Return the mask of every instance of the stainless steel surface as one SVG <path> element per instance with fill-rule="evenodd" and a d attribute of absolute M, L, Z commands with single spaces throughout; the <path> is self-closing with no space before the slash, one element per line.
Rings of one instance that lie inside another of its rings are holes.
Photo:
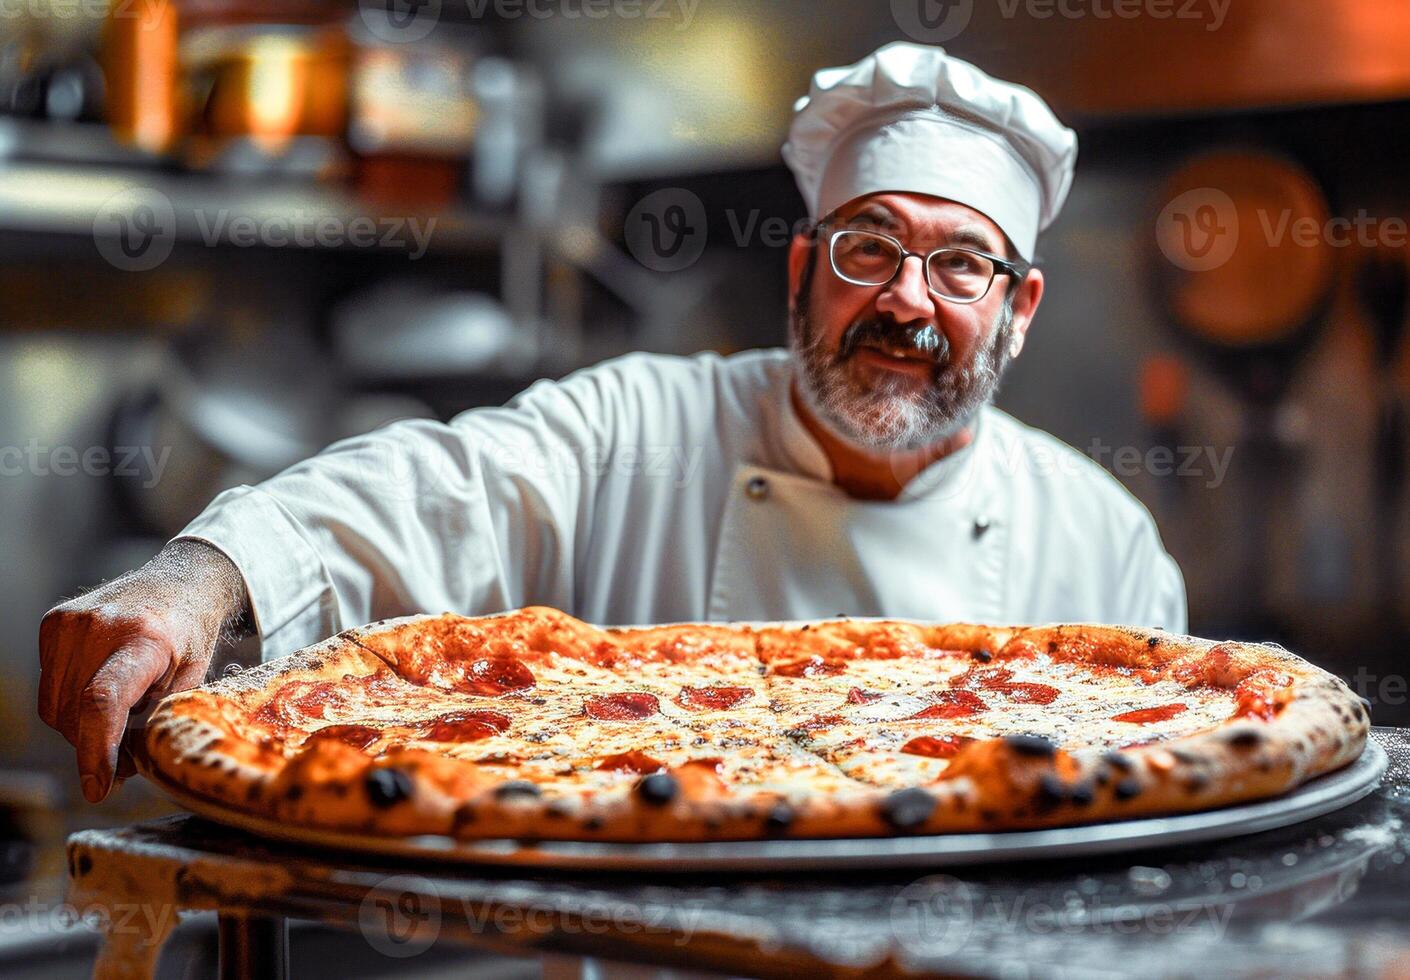
<path fill-rule="evenodd" d="M 1286 826 L 1326 814 L 1361 799 L 1374 790 L 1387 766 L 1387 754 L 1372 740 L 1359 759 L 1344 769 L 1319 778 L 1279 798 L 1204 812 L 1039 831 L 884 838 L 785 840 L 693 843 L 524 842 L 513 840 L 460 841 L 438 836 L 395 838 L 325 831 L 247 814 L 176 787 L 148 769 L 146 773 L 174 802 L 207 819 L 275 840 L 395 857 L 527 867 L 621 871 L 775 871 L 817 869 L 863 869 L 958 866 L 983 863 L 1081 857 L 1236 837 Z"/>
<path fill-rule="evenodd" d="M 1410 968 L 1410 730 L 1378 727 L 1370 735 L 1390 758 L 1382 783 L 1366 797 L 1335 812 L 1260 834 L 1117 855 L 933 869 L 826 869 L 811 873 L 762 868 L 735 873 L 616 873 L 474 866 L 445 861 L 410 861 L 275 842 L 184 814 L 112 830 L 86 831 L 69 838 L 70 902 L 133 903 L 175 910 L 213 910 L 320 919 L 379 941 L 389 933 L 421 941 L 524 949 L 754 977 L 947 975 L 1025 977 L 1158 976 L 1240 978 L 1404 977 Z"/>

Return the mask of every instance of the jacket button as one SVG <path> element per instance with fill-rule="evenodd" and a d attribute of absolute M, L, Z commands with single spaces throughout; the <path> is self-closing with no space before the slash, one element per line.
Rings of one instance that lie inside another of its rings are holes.
<path fill-rule="evenodd" d="M 745 492 L 750 499 L 757 501 L 763 501 L 769 496 L 769 485 L 767 480 L 759 475 L 750 479 L 746 485 Z"/>
<path fill-rule="evenodd" d="M 992 525 L 990 518 L 986 515 L 981 515 L 975 519 L 973 526 L 973 537 L 977 540 L 983 537 L 990 529 Z"/>

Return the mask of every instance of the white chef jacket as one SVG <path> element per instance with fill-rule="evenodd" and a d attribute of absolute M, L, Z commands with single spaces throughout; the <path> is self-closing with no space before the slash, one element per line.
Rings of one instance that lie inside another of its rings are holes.
<path fill-rule="evenodd" d="M 686 358 L 635 353 L 584 370 L 560 382 L 539 381 L 505 407 L 469 410 L 448 423 L 403 421 L 335 445 L 266 482 L 225 491 L 182 533 L 223 550 L 245 578 L 265 658 L 282 655 L 350 626 L 421 611 L 481 614 L 533 604 L 551 605 L 598 624 L 815 618 L 842 614 L 1010 624 L 1081 620 L 1186 629 L 1185 586 L 1146 509 L 1089 457 L 991 407 L 981 410 L 973 443 L 921 471 L 894 501 L 855 501 L 833 485 L 828 458 L 799 418 L 788 395 L 794 362 L 786 350 L 758 350 L 726 357 L 708 353 Z"/>

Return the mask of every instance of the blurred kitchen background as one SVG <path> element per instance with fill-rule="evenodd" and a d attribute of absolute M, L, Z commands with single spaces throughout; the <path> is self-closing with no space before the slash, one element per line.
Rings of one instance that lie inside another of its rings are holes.
<path fill-rule="evenodd" d="M 84 823 L 130 819 L 161 805 L 132 783 L 99 809 L 81 805 L 69 747 L 35 718 L 37 622 L 55 600 L 142 563 L 223 487 L 260 480 L 338 438 L 392 420 L 500 403 L 530 382 L 628 351 L 735 350 L 785 342 L 785 245 L 804 208 L 779 154 L 791 108 L 816 67 L 852 62 L 888 39 L 934 42 L 1043 94 L 1083 139 L 1076 186 L 1063 218 L 1039 245 L 1049 287 L 1037 324 L 1000 397 L 1001 406 L 1099 458 L 1148 504 L 1187 578 L 1193 633 L 1278 640 L 1346 677 L 1372 703 L 1375 722 L 1410 724 L 1406 678 L 1410 612 L 1406 324 L 1410 290 L 1410 6 L 1375 0 L 953 0 L 367 0 L 7 0 L 0 9 L 0 652 L 0 811 L 9 880 L 44 878 L 44 851 L 28 845 Z M 81 935 L 65 948 L 84 964 Z"/>

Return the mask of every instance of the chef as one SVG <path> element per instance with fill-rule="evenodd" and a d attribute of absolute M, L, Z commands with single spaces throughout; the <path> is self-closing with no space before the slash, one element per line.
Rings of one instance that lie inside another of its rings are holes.
<path fill-rule="evenodd" d="M 598 624 L 811 618 L 842 614 L 1011 623 L 1090 621 L 1186 628 L 1184 584 L 1147 511 L 1093 461 L 990 405 L 1007 365 L 1020 354 L 1044 292 L 1044 274 L 1032 265 L 1037 237 L 1058 215 L 1072 181 L 1077 139 L 1032 91 L 994 79 L 937 48 L 897 42 L 850 66 L 820 70 L 796 109 L 783 156 L 796 176 L 813 223 L 789 248 L 788 348 L 721 356 L 630 355 L 530 388 L 505 407 L 470 411 L 449 422 L 407 421 L 343 442 L 262 484 L 225 491 L 148 565 L 54 608 L 41 625 L 40 715 L 75 744 L 85 797 L 101 801 L 113 785 L 130 708 L 203 681 L 219 639 L 257 630 L 265 658 L 281 656 L 350 626 L 419 611 L 487 612 L 544 603 Z"/>

